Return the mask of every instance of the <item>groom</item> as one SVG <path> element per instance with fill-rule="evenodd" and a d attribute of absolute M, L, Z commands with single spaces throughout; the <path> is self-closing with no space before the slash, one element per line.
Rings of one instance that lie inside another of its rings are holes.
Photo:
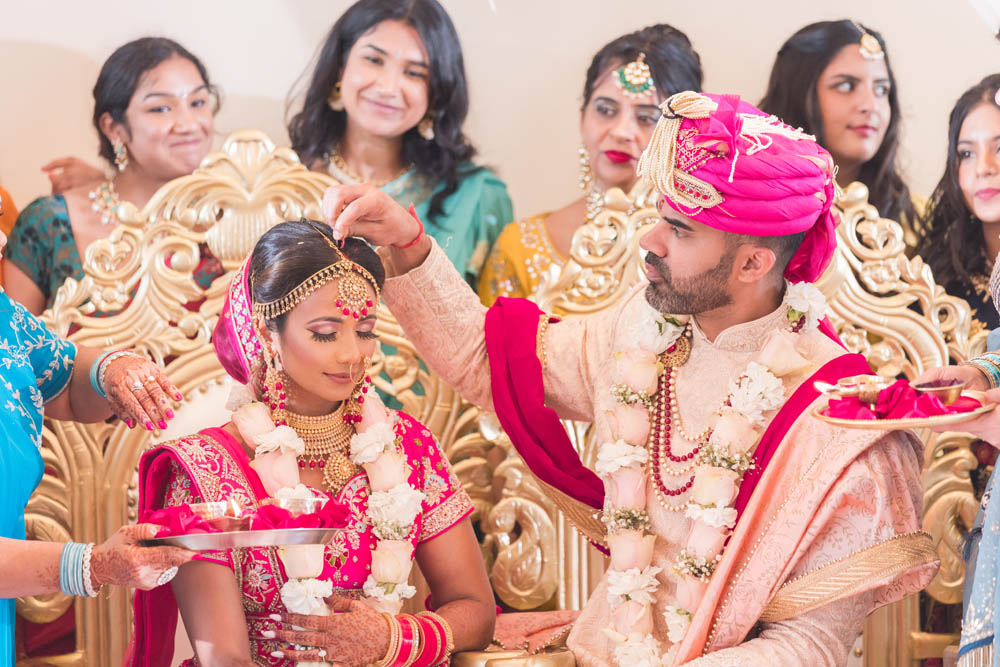
<path fill-rule="evenodd" d="M 670 98 L 638 169 L 661 193 L 660 220 L 642 239 L 647 279 L 616 307 L 596 315 L 558 322 L 526 300 L 502 299 L 487 312 L 416 218 L 368 185 L 331 188 L 323 208 L 337 236 L 360 235 L 381 247 L 389 276 L 382 296 L 425 361 L 467 399 L 495 411 L 519 452 L 556 502 L 594 543 L 611 553 L 608 569 L 567 639 L 579 665 L 843 665 L 868 612 L 923 588 L 938 566 L 929 538 L 920 532 L 922 447 L 912 433 L 837 429 L 811 416 L 815 382 L 869 372 L 861 356 L 847 354 L 824 318 L 825 300 L 811 284 L 829 264 L 835 250 L 833 162 L 814 140 L 734 97 L 681 93 Z M 594 471 L 583 466 L 557 418 L 593 421 L 599 450 Z M 590 517 L 601 509 L 602 524 Z"/>

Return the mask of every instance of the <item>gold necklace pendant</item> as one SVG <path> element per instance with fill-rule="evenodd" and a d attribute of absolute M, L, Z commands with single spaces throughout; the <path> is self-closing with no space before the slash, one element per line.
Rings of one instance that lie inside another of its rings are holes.
<path fill-rule="evenodd" d="M 324 490 L 335 496 L 360 469 L 349 459 L 350 441 L 355 432 L 354 428 L 346 423 L 343 418 L 348 404 L 345 400 L 332 414 L 313 417 L 285 411 L 288 425 L 293 428 L 305 444 L 305 450 L 299 458 L 300 469 L 322 470 Z"/>

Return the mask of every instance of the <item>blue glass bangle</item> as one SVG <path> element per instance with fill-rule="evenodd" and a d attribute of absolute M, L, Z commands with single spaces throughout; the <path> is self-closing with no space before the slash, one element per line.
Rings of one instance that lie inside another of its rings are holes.
<path fill-rule="evenodd" d="M 110 353 L 106 353 L 99 356 L 92 364 L 90 368 L 89 375 L 90 385 L 101 398 L 106 398 L 106 394 L 102 387 L 100 386 L 98 373 L 101 365 Z"/>
<path fill-rule="evenodd" d="M 86 544 L 70 542 L 63 547 L 60 562 L 60 588 L 64 594 L 75 596 L 85 596 L 87 592 L 83 583 L 82 573 L 83 557 Z"/>
<path fill-rule="evenodd" d="M 982 372 L 986 377 L 992 389 L 1000 386 L 1000 368 L 989 361 L 985 359 L 976 358 L 969 361 L 968 364 L 973 366 Z"/>

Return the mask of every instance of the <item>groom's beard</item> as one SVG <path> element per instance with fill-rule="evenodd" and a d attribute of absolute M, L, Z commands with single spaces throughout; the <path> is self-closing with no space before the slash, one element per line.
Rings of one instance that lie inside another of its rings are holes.
<path fill-rule="evenodd" d="M 732 261 L 736 251 L 735 247 L 728 250 L 714 267 L 692 277 L 681 279 L 673 279 L 663 259 L 649 251 L 645 258 L 646 263 L 659 273 L 663 282 L 651 282 L 646 289 L 645 297 L 650 306 L 663 314 L 693 315 L 720 308 L 732 304 L 732 299 L 726 289 L 726 283 L 731 271 Z"/>

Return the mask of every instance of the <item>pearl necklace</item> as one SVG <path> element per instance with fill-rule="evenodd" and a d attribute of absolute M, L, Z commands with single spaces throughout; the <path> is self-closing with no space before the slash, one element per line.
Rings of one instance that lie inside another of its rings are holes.
<path fill-rule="evenodd" d="M 348 403 L 344 400 L 334 413 L 315 417 L 300 415 L 286 411 L 287 424 L 293 428 L 306 445 L 304 453 L 298 458 L 299 468 L 319 469 L 323 471 L 323 483 L 325 490 L 334 495 L 358 472 L 358 467 L 349 459 L 350 440 L 355 430 L 344 421 L 343 417 Z"/>

